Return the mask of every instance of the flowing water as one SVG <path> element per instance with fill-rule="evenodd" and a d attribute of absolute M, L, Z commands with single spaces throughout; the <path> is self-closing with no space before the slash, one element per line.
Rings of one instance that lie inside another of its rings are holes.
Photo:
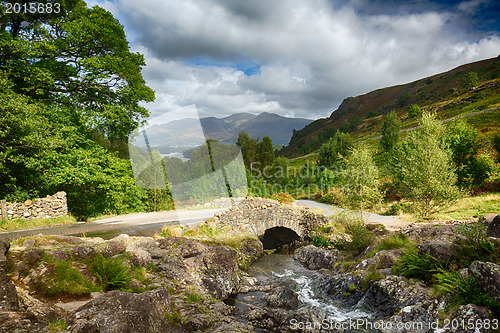
<path fill-rule="evenodd" d="M 341 303 L 330 298 L 326 292 L 321 274 L 315 271 L 306 269 L 301 263 L 293 259 L 293 255 L 271 254 L 263 257 L 251 266 L 249 270 L 250 275 L 260 281 L 265 281 L 271 279 L 279 279 L 280 285 L 288 287 L 294 291 L 297 295 L 299 300 L 299 308 L 310 308 L 317 307 L 324 311 L 329 319 L 336 321 L 343 321 L 358 318 L 370 318 L 371 314 L 359 309 L 351 309 L 344 306 Z M 232 303 L 237 309 L 236 314 L 242 314 L 249 306 L 262 307 L 266 305 L 260 298 L 267 293 L 261 292 L 251 292 L 246 294 L 240 294 L 236 296 Z M 239 316 L 241 320 L 245 320 Z"/>

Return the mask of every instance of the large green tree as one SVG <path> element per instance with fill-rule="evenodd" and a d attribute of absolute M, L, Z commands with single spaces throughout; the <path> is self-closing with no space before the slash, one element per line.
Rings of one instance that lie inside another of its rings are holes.
<path fill-rule="evenodd" d="M 345 168 L 343 174 L 344 178 L 343 195 L 342 197 L 345 204 L 350 208 L 357 210 L 363 211 L 363 209 L 377 205 L 382 201 L 382 194 L 379 187 L 379 174 L 378 169 L 372 159 L 372 152 L 365 146 L 361 145 L 353 149 L 351 153 L 345 160 Z"/>
<path fill-rule="evenodd" d="M 141 54 L 131 52 L 122 25 L 109 12 L 98 6 L 87 8 L 85 2 L 73 0 L 60 1 L 62 10 L 58 14 L 46 15 L 11 14 L 2 16 L 0 20 L 0 34 L 1 70 L 13 84 L 14 91 L 42 102 L 64 107 L 71 111 L 82 124 L 89 128 L 101 130 L 110 136 L 125 137 L 139 124 L 140 119 L 148 115 L 147 109 L 140 105 L 141 100 L 148 102 L 154 100 L 154 92 L 146 86 L 140 68 L 146 64 Z"/>
<path fill-rule="evenodd" d="M 447 142 L 452 152 L 452 158 L 456 168 L 456 172 L 458 177 L 457 181 L 460 186 L 468 185 L 472 184 L 476 185 L 480 184 L 489 177 L 493 170 L 493 163 L 488 156 L 479 154 L 479 146 L 478 135 L 476 129 L 462 120 L 461 120 L 449 126 L 446 137 Z"/>
<path fill-rule="evenodd" d="M 142 209 L 145 192 L 135 186 L 129 161 L 118 158 L 115 154 L 101 147 L 91 139 L 88 131 L 80 125 L 73 123 L 71 112 L 61 107 L 51 107 L 14 92 L 8 80 L 0 74 L 0 146 L 0 192 L 3 198 L 12 201 L 22 201 L 29 198 L 37 197 L 63 190 L 68 193 L 68 203 L 71 213 L 80 219 L 104 213 L 121 213 Z"/>
<path fill-rule="evenodd" d="M 245 166 L 249 169 L 251 168 L 251 163 L 257 161 L 257 149 L 258 139 L 251 139 L 245 131 L 240 132 L 237 140 L 237 144 L 241 149 L 244 161 Z"/>
<path fill-rule="evenodd" d="M 319 162 L 320 166 L 331 167 L 340 162 L 342 157 L 346 157 L 350 149 L 353 145 L 353 141 L 348 133 L 344 133 L 338 130 L 331 139 L 326 143 L 321 146 L 318 154 Z"/>
<path fill-rule="evenodd" d="M 400 134 L 401 124 L 395 112 L 396 111 L 391 111 L 386 117 L 382 126 L 381 132 L 382 136 L 379 145 L 382 151 L 387 152 L 391 152 L 398 145 L 400 138 Z"/>
<path fill-rule="evenodd" d="M 274 150 L 271 138 L 268 136 L 264 136 L 261 142 L 259 142 L 257 148 L 258 156 L 258 160 L 260 163 L 262 170 L 266 169 L 265 168 L 273 166 L 275 158 Z"/>
<path fill-rule="evenodd" d="M 99 145 L 114 139 L 124 139 L 148 113 L 141 103 L 154 100 L 154 92 L 146 86 L 141 71 L 144 61 L 142 55 L 130 52 L 123 28 L 110 13 L 99 7 L 88 8 L 82 0 L 41 0 L 41 4 L 51 4 L 52 8 L 59 4 L 60 11 L 47 14 L 14 14 L 4 15 L 6 2 L 0 2 L 0 109 L 0 197 L 13 201 L 19 201 L 64 190 L 68 193 L 69 208 L 72 214 L 82 218 L 107 213 L 121 213 L 143 209 L 147 200 L 147 192 L 135 186 L 129 161 L 117 157 L 115 153 Z M 23 0 L 19 3 L 30 3 Z"/>
<path fill-rule="evenodd" d="M 395 164 L 394 168 L 395 180 L 401 196 L 413 202 L 414 206 L 423 216 L 427 216 L 438 208 L 451 202 L 458 197 L 459 191 L 455 185 L 457 178 L 454 169 L 451 152 L 446 143 L 444 127 L 432 114 L 424 113 L 419 123 L 420 127 L 410 132 L 395 153 Z"/>

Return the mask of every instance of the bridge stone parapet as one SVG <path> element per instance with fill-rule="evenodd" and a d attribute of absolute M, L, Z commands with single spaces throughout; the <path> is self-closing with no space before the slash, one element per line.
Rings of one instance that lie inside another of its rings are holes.
<path fill-rule="evenodd" d="M 277 200 L 249 197 L 227 211 L 217 214 L 210 222 L 216 225 L 218 229 L 222 229 L 227 230 L 232 233 L 243 233 L 255 236 L 262 236 L 267 230 L 278 227 L 287 228 L 292 230 L 302 239 L 307 236 L 311 230 L 320 225 L 326 224 L 329 221 L 322 215 L 313 213 L 307 208 L 279 203 Z"/>

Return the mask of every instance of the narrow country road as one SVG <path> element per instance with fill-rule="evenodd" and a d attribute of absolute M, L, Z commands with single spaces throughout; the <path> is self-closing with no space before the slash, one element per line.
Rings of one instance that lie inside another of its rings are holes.
<path fill-rule="evenodd" d="M 112 217 L 85 223 L 79 223 L 71 225 L 24 230 L 0 233 L 0 238 L 8 240 L 40 234 L 49 234 L 83 236 L 94 236 L 109 239 L 123 233 L 133 236 L 152 236 L 156 233 L 160 232 L 162 227 L 166 225 L 176 225 L 189 226 L 196 225 L 214 216 L 215 213 L 226 210 L 225 208 L 213 208 L 211 209 L 184 210 L 142 213 L 136 213 Z M 382 224 L 389 230 L 398 230 L 402 227 L 408 226 L 411 222 L 402 220 L 396 216 L 384 216 L 372 213 L 364 213 L 363 217 L 366 223 L 378 224 Z M 314 212 L 323 214 L 326 216 L 331 216 L 343 210 L 343 209 L 326 204 L 310 200 L 297 200 L 295 204 L 305 207 L 312 208 Z"/>
<path fill-rule="evenodd" d="M 8 240 L 39 234 L 52 234 L 63 235 L 86 236 L 95 236 L 109 239 L 123 233 L 133 236 L 152 236 L 156 233 L 159 233 L 164 225 L 175 225 L 179 224 L 185 226 L 195 225 L 213 216 L 216 212 L 223 211 L 223 208 L 215 209 L 184 210 L 142 213 L 136 213 L 111 217 L 91 222 L 55 227 L 41 228 L 0 233 L 0 238 Z"/>
<path fill-rule="evenodd" d="M 363 216 L 365 223 L 374 224 L 382 224 L 389 230 L 393 231 L 398 230 L 403 227 L 413 224 L 413 222 L 407 221 L 401 219 L 397 216 L 385 216 L 373 213 L 368 212 L 364 212 Z M 322 213 L 326 216 L 332 216 L 344 210 L 341 208 L 311 200 L 296 200 L 297 205 L 314 209 L 322 210 Z"/>

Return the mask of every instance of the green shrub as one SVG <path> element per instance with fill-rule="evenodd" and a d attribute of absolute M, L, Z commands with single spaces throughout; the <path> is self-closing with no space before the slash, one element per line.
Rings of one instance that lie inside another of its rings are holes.
<path fill-rule="evenodd" d="M 49 273 L 44 277 L 40 277 L 36 284 L 38 289 L 40 289 L 45 295 L 50 296 L 58 294 L 79 295 L 87 294 L 96 290 L 96 289 L 88 279 L 77 269 L 72 266 L 71 262 L 54 260 L 54 266 L 49 269 Z"/>
<path fill-rule="evenodd" d="M 372 233 L 367 228 L 363 221 L 356 220 L 350 221 L 345 225 L 345 233 L 349 235 L 351 239 L 347 240 L 344 238 L 339 239 L 334 245 L 338 249 L 347 251 L 352 252 L 353 255 L 357 255 L 364 251 L 366 248 L 372 244 L 374 237 Z"/>
<path fill-rule="evenodd" d="M 412 118 L 420 116 L 422 114 L 422 110 L 421 109 L 417 104 L 412 104 L 408 109 L 408 116 Z"/>
<path fill-rule="evenodd" d="M 188 293 L 186 297 L 186 301 L 190 303 L 200 303 L 202 302 L 202 298 L 199 294 L 195 292 L 190 292 L 192 293 Z"/>
<path fill-rule="evenodd" d="M 174 303 L 172 303 L 171 306 L 171 312 L 173 313 L 165 312 L 165 316 L 168 322 L 175 326 L 179 326 L 181 324 L 182 320 L 182 319 L 177 309 L 176 308 Z"/>
<path fill-rule="evenodd" d="M 315 235 L 310 237 L 313 244 L 317 247 L 328 247 L 332 246 L 332 244 L 329 238 L 324 236 L 319 235 Z"/>
<path fill-rule="evenodd" d="M 434 288 L 442 294 L 449 294 L 449 301 L 452 306 L 457 305 L 464 305 L 472 303 L 479 306 L 484 306 L 488 308 L 497 315 L 500 314 L 500 302 L 496 301 L 488 294 L 484 292 L 475 278 L 471 276 L 467 277 L 463 277 L 457 272 L 452 272 L 442 271 L 434 275 L 435 281 Z"/>
<path fill-rule="evenodd" d="M 367 290 L 370 285 L 370 284 L 372 281 L 376 281 L 382 279 L 383 276 L 377 271 L 375 267 L 371 266 L 370 266 L 367 273 L 366 274 L 363 279 L 362 284 L 362 288 L 363 290 Z"/>
<path fill-rule="evenodd" d="M 101 287 L 105 290 L 111 290 L 115 289 L 122 290 L 128 286 L 132 279 L 132 275 L 129 267 L 124 264 L 123 259 L 119 258 L 107 258 L 100 254 L 99 253 L 90 264 L 89 267 L 92 272 L 97 278 Z"/>
<path fill-rule="evenodd" d="M 64 332 L 68 326 L 68 323 L 63 319 L 55 321 L 49 321 L 48 323 L 47 332 L 50 333 Z"/>
<path fill-rule="evenodd" d="M 392 235 L 382 239 L 378 245 L 377 244 L 376 251 L 378 251 L 395 249 L 404 248 L 409 248 L 413 246 L 414 244 L 407 236 L 402 233 L 398 233 L 394 235 Z"/>
<path fill-rule="evenodd" d="M 466 240 L 457 240 L 457 244 L 459 245 L 459 250 L 460 265 L 463 267 L 470 265 L 474 260 L 492 260 L 498 251 L 494 243 L 487 240 L 487 226 L 480 222 L 475 222 L 473 223 L 462 223 L 455 227 L 455 232 L 460 235 L 465 236 Z"/>
<path fill-rule="evenodd" d="M 433 257 L 427 253 L 419 255 L 416 248 L 410 248 L 405 250 L 400 258 L 393 267 L 393 272 L 399 275 L 409 278 L 416 278 L 427 282 L 431 281 L 432 278 L 435 273 L 442 271 L 442 267 L 438 260 Z"/>
<path fill-rule="evenodd" d="M 397 202 L 390 206 L 389 210 L 383 215 L 398 215 L 402 213 L 411 213 L 412 211 L 411 203 L 405 202 Z"/>

